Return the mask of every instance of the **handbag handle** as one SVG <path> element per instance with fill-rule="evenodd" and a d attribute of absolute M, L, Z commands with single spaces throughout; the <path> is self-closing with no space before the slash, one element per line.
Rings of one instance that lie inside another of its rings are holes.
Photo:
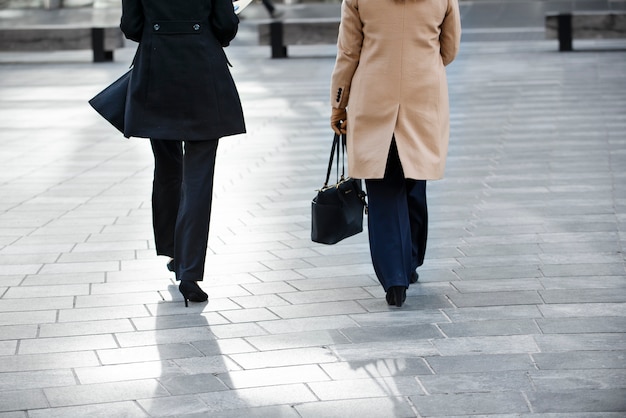
<path fill-rule="evenodd" d="M 339 183 L 340 179 L 343 180 L 345 175 L 345 164 L 346 142 L 346 138 L 344 134 L 340 135 L 335 133 L 334 136 L 329 160 L 326 177 L 323 188 L 327 188 L 329 183 L 330 175 L 332 168 L 335 152 L 337 155 L 336 163 L 337 179 L 337 183 Z M 342 164 L 341 177 L 339 177 L 339 161 L 340 157 Z"/>

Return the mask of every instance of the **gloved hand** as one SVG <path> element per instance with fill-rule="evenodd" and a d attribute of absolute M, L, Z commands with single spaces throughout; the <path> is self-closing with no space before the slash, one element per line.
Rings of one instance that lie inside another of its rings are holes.
<path fill-rule="evenodd" d="M 347 113 L 345 108 L 336 108 L 332 107 L 331 110 L 331 115 L 330 119 L 331 127 L 335 133 L 340 134 L 346 134 L 347 122 Z"/>

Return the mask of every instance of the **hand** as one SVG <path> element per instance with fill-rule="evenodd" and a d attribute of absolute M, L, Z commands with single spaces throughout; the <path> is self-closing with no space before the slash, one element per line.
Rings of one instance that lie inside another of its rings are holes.
<path fill-rule="evenodd" d="M 345 108 L 334 108 L 334 106 L 331 110 L 331 115 L 330 119 L 331 127 L 336 134 L 346 134 L 347 124 L 347 113 Z"/>

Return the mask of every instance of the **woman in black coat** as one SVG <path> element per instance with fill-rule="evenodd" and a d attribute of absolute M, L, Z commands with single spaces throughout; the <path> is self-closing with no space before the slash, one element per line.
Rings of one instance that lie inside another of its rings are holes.
<path fill-rule="evenodd" d="M 196 283 L 203 280 L 211 209 L 215 158 L 219 138 L 245 132 L 244 118 L 238 93 L 228 67 L 229 63 L 223 50 L 236 35 L 239 21 L 233 10 L 232 0 L 122 0 L 123 12 L 120 26 L 126 37 L 139 43 L 130 82 L 126 107 L 124 136 L 150 138 L 155 161 L 152 201 L 153 223 L 157 254 L 172 257 L 168 265 L 180 282 L 179 289 L 185 300 L 204 302 L 209 298 Z"/>

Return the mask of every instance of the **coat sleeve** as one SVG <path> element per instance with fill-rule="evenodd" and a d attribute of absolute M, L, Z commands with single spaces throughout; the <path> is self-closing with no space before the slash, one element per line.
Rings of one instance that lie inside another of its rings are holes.
<path fill-rule="evenodd" d="M 122 14 L 120 27 L 126 38 L 140 43 L 142 37 L 144 22 L 144 14 L 141 0 L 122 0 Z"/>
<path fill-rule="evenodd" d="M 229 45 L 236 35 L 238 30 L 239 19 L 234 11 L 232 0 L 213 0 L 213 6 L 210 18 L 210 23 L 214 34 L 222 46 L 225 47 Z"/>
<path fill-rule="evenodd" d="M 337 108 L 346 108 L 348 103 L 351 82 L 359 63 L 363 41 L 363 30 L 358 8 L 358 0 L 343 0 L 341 10 L 341 20 L 339 30 L 337 45 L 337 55 L 334 69 L 331 78 L 331 106 Z"/>
<path fill-rule="evenodd" d="M 461 35 L 461 27 L 460 14 L 458 0 L 449 0 L 445 17 L 440 27 L 441 28 L 440 37 L 440 52 L 444 65 L 447 65 L 454 60 L 459 50 Z"/>

